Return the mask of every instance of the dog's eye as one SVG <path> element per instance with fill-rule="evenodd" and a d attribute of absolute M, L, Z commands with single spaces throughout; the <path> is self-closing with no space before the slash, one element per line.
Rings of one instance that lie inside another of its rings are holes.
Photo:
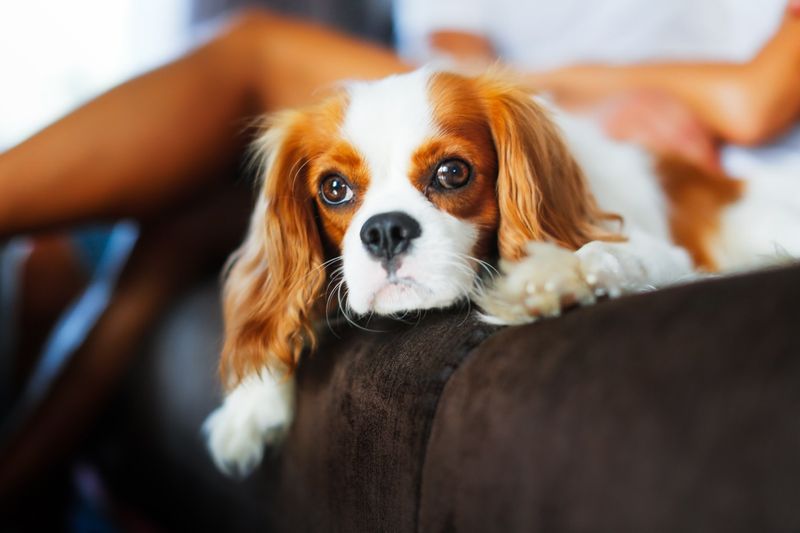
<path fill-rule="evenodd" d="M 334 174 L 324 178 L 320 184 L 319 191 L 324 202 L 330 205 L 339 205 L 348 202 L 353 198 L 354 194 L 351 187 L 343 177 Z"/>
<path fill-rule="evenodd" d="M 467 184 L 471 176 L 471 169 L 465 162 L 459 159 L 451 159 L 441 162 L 436 169 L 434 178 L 439 187 L 446 189 L 454 189 L 462 187 Z"/>

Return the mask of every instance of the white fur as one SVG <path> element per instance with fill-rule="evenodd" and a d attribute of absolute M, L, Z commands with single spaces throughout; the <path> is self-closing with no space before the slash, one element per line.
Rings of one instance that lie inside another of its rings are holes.
<path fill-rule="evenodd" d="M 560 314 L 562 306 L 575 302 L 583 305 L 595 302 L 592 294 L 615 297 L 625 293 L 638 292 L 694 279 L 697 275 L 687 252 L 673 244 L 668 227 L 667 203 L 659 184 L 651 156 L 639 147 L 610 139 L 591 121 L 563 113 L 541 100 L 551 113 L 573 155 L 583 169 L 593 193 L 602 209 L 622 215 L 624 219 L 623 233 L 627 238 L 626 243 L 590 242 L 574 253 L 539 243 L 529 246 L 529 256 L 515 264 L 501 264 L 503 277 L 494 284 L 493 288 L 479 297 L 486 321 L 497 324 L 518 324 Z M 745 197 L 723 212 L 720 235 L 713 250 L 714 257 L 723 270 L 740 270 L 800 257 L 800 180 L 790 172 L 762 172 L 748 182 Z"/>
<path fill-rule="evenodd" d="M 797 169 L 775 168 L 771 169 L 757 169 L 745 179 L 746 193 L 742 200 L 726 209 L 722 217 L 721 231 L 714 247 L 714 255 L 724 270 L 741 270 L 783 262 L 790 257 L 800 257 L 800 173 Z"/>
<path fill-rule="evenodd" d="M 528 256 L 519 262 L 501 264 L 502 275 L 490 290 L 480 295 L 478 301 L 484 311 L 483 320 L 497 324 L 517 324 L 559 315 L 563 306 L 574 303 L 585 305 L 593 303 L 598 296 L 616 297 L 625 293 L 640 292 L 691 278 L 693 274 L 692 263 L 686 251 L 672 244 L 667 221 L 667 203 L 654 172 L 652 159 L 643 149 L 607 138 L 593 122 L 563 113 L 546 102 L 539 100 L 550 112 L 571 152 L 583 169 L 589 185 L 601 209 L 622 215 L 624 222 L 621 232 L 628 241 L 617 243 L 596 241 L 588 243 L 574 253 L 551 244 L 533 243 L 528 247 Z"/>
<path fill-rule="evenodd" d="M 350 101 L 340 133 L 363 155 L 370 172 L 370 185 L 343 239 L 343 270 L 350 307 L 358 313 L 393 314 L 411 310 L 446 307 L 474 291 L 477 261 L 469 256 L 479 234 L 476 227 L 438 209 L 408 181 L 412 153 L 436 132 L 427 89 L 431 71 L 424 69 L 376 81 L 349 84 Z M 608 139 L 593 122 L 563 114 L 545 102 L 570 149 L 582 168 L 601 209 L 623 215 L 625 242 L 590 242 L 574 253 L 549 243 L 530 243 L 527 257 L 516 263 L 500 262 L 502 274 L 488 290 L 474 296 L 483 309 L 485 320 L 499 324 L 517 324 L 559 314 L 565 305 L 593 303 L 599 295 L 614 297 L 691 279 L 695 274 L 688 253 L 672 243 L 668 223 L 668 206 L 653 167 L 652 158 L 641 148 Z M 725 211 L 714 257 L 728 270 L 765 263 L 765 256 L 800 256 L 800 179 L 790 173 L 754 177 L 743 200 Z M 265 370 L 246 378 L 204 424 L 213 458 L 222 470 L 243 474 L 251 471 L 261 459 L 264 441 L 275 437 L 291 417 L 290 382 L 275 378 Z M 361 227 L 372 215 L 400 210 L 418 221 L 423 231 L 404 255 L 395 276 L 390 276 L 380 262 L 368 255 L 360 239 Z"/>
<path fill-rule="evenodd" d="M 360 82 L 349 85 L 350 102 L 342 128 L 342 134 L 361 154 L 370 170 L 370 183 L 362 204 L 352 220 L 343 240 L 343 269 L 349 307 L 359 314 L 374 312 L 388 314 L 447 306 L 467 296 L 475 277 L 476 262 L 467 256 L 476 242 L 478 231 L 473 225 L 436 208 L 409 180 L 412 153 L 436 133 L 427 89 L 430 71 L 422 69 L 409 74 L 394 76 L 375 82 Z M 392 211 L 402 211 L 416 220 L 422 228 L 421 236 L 413 240 L 394 276 L 390 276 L 380 262 L 368 254 L 360 238 L 361 227 L 371 216 Z"/>
<path fill-rule="evenodd" d="M 208 416 L 203 426 L 211 456 L 219 469 L 230 475 L 244 476 L 250 473 L 261 461 L 265 443 L 278 441 L 293 415 L 293 379 L 275 376 L 266 368 L 260 372 L 249 375 L 225 397 L 223 404 Z"/>
<path fill-rule="evenodd" d="M 646 151 L 632 144 L 617 141 L 606 136 L 595 122 L 582 117 L 567 114 L 541 99 L 536 99 L 539 103 L 549 108 L 551 116 L 559 128 L 567 145 L 584 172 L 592 192 L 601 208 L 621 215 L 624 220 L 624 229 L 636 230 L 663 241 L 671 241 L 667 217 L 667 202 L 653 169 L 653 159 Z"/>
<path fill-rule="evenodd" d="M 363 156 L 370 171 L 370 186 L 343 240 L 343 272 L 348 291 L 348 305 L 357 313 L 395 314 L 410 310 L 444 307 L 467 296 L 475 278 L 476 262 L 465 255 L 474 247 L 478 232 L 474 226 L 437 209 L 408 181 L 412 154 L 427 138 L 436 134 L 427 93 L 429 71 L 421 70 L 407 75 L 395 76 L 374 82 L 356 82 L 348 85 L 350 100 L 341 133 Z M 290 404 L 287 398 L 287 386 L 264 370 L 258 375 L 249 376 L 226 397 L 224 404 L 209 417 L 204 425 L 212 457 L 219 468 L 225 472 L 242 475 L 249 473 L 261 460 L 265 440 L 276 437 L 291 418 Z M 418 221 L 423 231 L 402 258 L 402 263 L 391 278 L 381 264 L 367 253 L 360 238 L 361 227 L 372 215 L 400 210 Z M 261 200 L 255 210 L 263 210 L 266 204 Z M 270 145 L 279 145 L 279 139 L 271 138 Z M 255 219 L 263 215 L 256 212 Z"/>

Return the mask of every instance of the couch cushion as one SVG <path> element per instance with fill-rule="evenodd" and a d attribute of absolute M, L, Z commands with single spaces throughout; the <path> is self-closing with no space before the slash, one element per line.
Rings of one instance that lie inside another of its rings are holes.
<path fill-rule="evenodd" d="M 298 407 L 296 419 L 283 450 L 282 489 L 283 499 L 278 505 L 284 512 L 284 531 L 415 531 L 422 470 L 431 425 L 443 387 L 471 350 L 495 329 L 476 323 L 466 310 L 428 314 L 423 320 L 409 323 L 371 322 L 368 327 L 382 332 L 367 332 L 350 328 L 330 337 L 316 355 L 305 360 L 298 374 Z"/>
<path fill-rule="evenodd" d="M 701 283 L 619 300 L 572 312 L 561 318 L 499 332 L 480 346 L 451 377 L 440 399 L 424 467 L 420 509 L 420 531 L 800 531 L 800 268 L 796 268 Z"/>
<path fill-rule="evenodd" d="M 271 454 L 252 478 L 241 484 L 216 474 L 199 437 L 199 423 L 217 400 L 211 381 L 220 332 L 216 290 L 195 293 L 176 306 L 155 336 L 112 417 L 119 430 L 106 433 L 106 471 L 118 471 L 117 484 L 146 508 L 160 510 L 174 529 L 321 531 L 456 531 L 695 530 L 800 530 L 800 333 L 800 268 L 794 268 L 696 284 L 622 299 L 568 312 L 559 319 L 499 331 L 475 322 L 464 309 L 426 315 L 409 323 L 370 322 L 373 332 L 337 326 L 313 357 L 304 358 L 298 371 L 298 414 L 281 451 Z"/>

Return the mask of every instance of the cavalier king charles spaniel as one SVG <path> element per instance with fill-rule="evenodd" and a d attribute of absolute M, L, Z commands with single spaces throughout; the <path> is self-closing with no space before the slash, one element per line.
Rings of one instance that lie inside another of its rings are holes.
<path fill-rule="evenodd" d="M 354 82 L 315 106 L 276 114 L 257 145 L 263 160 L 260 191 L 245 242 L 231 259 L 224 287 L 225 338 L 220 367 L 228 395 L 204 426 L 213 460 L 225 471 L 245 474 L 259 463 L 265 442 L 277 437 L 292 417 L 292 374 L 302 349 L 315 346 L 314 320 L 325 315 L 331 297 L 354 315 L 390 315 L 449 306 L 470 298 L 479 305 L 484 319 L 495 324 L 519 324 L 557 315 L 567 306 L 592 304 L 600 297 L 614 297 L 690 279 L 700 271 L 752 267 L 780 253 L 800 256 L 800 180 L 766 175 L 748 182 L 703 172 L 679 160 L 659 159 L 638 147 L 607 138 L 594 123 L 564 113 L 494 73 L 473 77 L 424 69 L 371 82 Z"/>

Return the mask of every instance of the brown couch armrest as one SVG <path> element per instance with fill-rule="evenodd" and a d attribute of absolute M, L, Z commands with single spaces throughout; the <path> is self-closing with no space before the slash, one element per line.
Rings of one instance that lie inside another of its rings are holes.
<path fill-rule="evenodd" d="M 419 531 L 685 531 L 797 531 L 800 525 L 800 268 L 795 268 L 706 282 L 620 300 L 569 313 L 559 319 L 502 331 L 483 343 L 447 382 L 434 423 L 422 479 Z"/>
<path fill-rule="evenodd" d="M 200 440 L 199 423 L 215 403 L 212 380 L 218 328 L 186 316 L 217 303 L 215 293 L 183 304 L 173 318 L 187 338 L 196 339 L 192 350 L 176 355 L 175 332 L 162 332 L 147 363 L 136 373 L 113 417 L 123 430 L 111 442 L 121 487 L 164 515 L 175 529 L 319 531 L 709 531 L 800 530 L 800 309 L 800 266 L 730 279 L 717 280 L 626 298 L 570 312 L 558 319 L 499 331 L 466 318 L 466 310 L 430 313 L 415 323 L 370 323 L 381 334 L 339 327 L 298 369 L 298 415 L 279 454 L 269 454 L 263 467 L 244 483 L 227 480 L 215 472 Z"/>

